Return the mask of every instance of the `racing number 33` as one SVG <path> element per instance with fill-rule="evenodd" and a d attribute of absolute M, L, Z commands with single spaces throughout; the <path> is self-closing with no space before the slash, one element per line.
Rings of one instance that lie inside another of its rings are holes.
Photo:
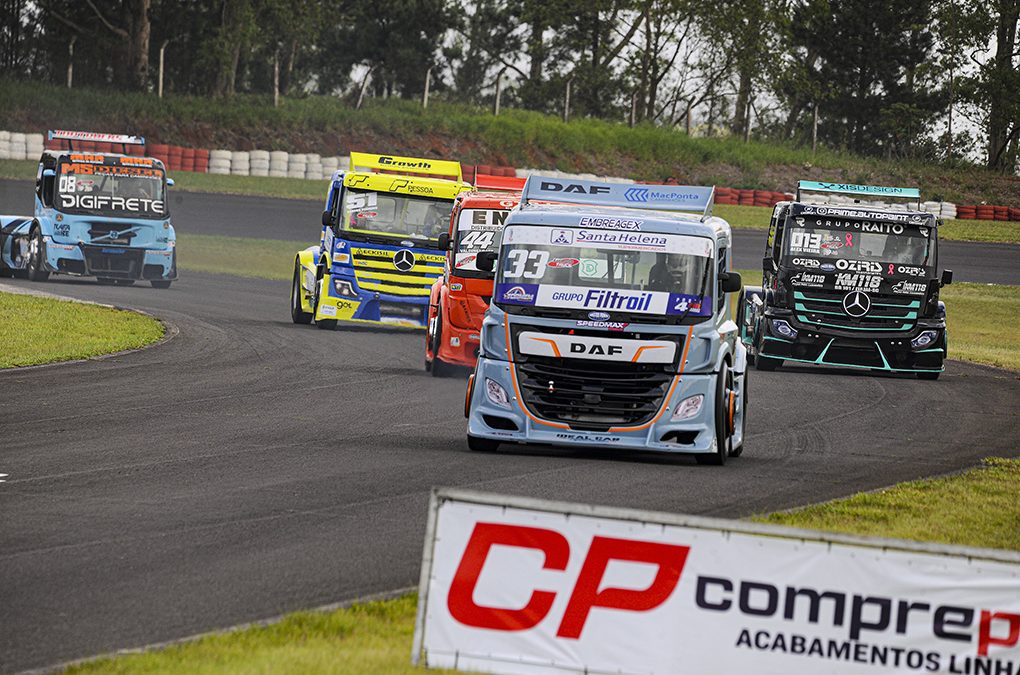
<path fill-rule="evenodd" d="M 689 551 L 688 546 L 594 536 L 556 633 L 560 638 L 579 639 L 592 608 L 597 607 L 639 612 L 651 610 L 665 602 L 676 588 Z M 545 619 L 553 605 L 556 595 L 553 591 L 534 590 L 524 608 L 516 609 L 481 606 L 474 601 L 475 589 L 493 545 L 538 550 L 544 554 L 543 569 L 565 571 L 570 555 L 570 544 L 562 534 L 549 529 L 482 522 L 476 524 L 450 586 L 447 602 L 451 615 L 462 624 L 478 628 L 507 631 L 520 631 L 532 628 Z M 599 589 L 610 561 L 632 562 L 655 565 L 655 577 L 649 586 L 642 590 L 608 587 Z"/>
<path fill-rule="evenodd" d="M 508 256 L 508 262 L 510 266 L 504 274 L 509 278 L 520 278 L 533 279 L 542 277 L 550 254 L 544 250 L 513 249 Z"/>

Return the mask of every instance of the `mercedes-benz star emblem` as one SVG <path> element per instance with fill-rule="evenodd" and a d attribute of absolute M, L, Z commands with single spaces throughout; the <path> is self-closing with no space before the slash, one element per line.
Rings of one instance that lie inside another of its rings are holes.
<path fill-rule="evenodd" d="M 871 305 L 871 299 L 867 294 L 861 291 L 852 291 L 845 296 L 842 302 L 842 306 L 846 314 L 854 318 L 860 318 L 866 315 L 870 311 Z"/>
<path fill-rule="evenodd" d="M 415 266 L 415 257 L 411 251 L 406 249 L 401 249 L 394 254 L 392 262 L 395 268 L 400 271 L 405 272 L 409 271 Z"/>

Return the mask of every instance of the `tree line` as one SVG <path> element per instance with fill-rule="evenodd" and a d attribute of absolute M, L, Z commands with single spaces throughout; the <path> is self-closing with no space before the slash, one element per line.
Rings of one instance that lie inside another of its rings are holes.
<path fill-rule="evenodd" d="M 165 91 L 226 98 L 239 93 L 416 98 L 428 84 L 432 94 L 453 101 L 488 106 L 499 96 L 503 105 L 559 114 L 586 116 L 676 127 L 701 136 L 732 135 L 799 143 L 818 143 L 867 155 L 937 161 L 975 159 L 999 171 L 1016 172 L 1020 147 L 1020 0 L 374 0 L 0 0 L 0 68 L 9 76 L 86 86 L 155 92 L 161 55 Z"/>

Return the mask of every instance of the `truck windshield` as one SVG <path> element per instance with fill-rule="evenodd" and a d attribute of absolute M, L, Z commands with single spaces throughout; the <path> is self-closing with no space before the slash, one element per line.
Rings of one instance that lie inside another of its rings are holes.
<path fill-rule="evenodd" d="M 787 237 L 786 252 L 792 256 L 806 256 L 823 259 L 860 260 L 879 263 L 924 266 L 929 266 L 930 248 L 930 228 L 925 226 L 819 218 L 797 216 L 791 219 Z"/>
<path fill-rule="evenodd" d="M 342 230 L 354 240 L 390 239 L 394 238 L 418 240 L 434 243 L 440 233 L 447 229 L 452 212 L 453 202 L 449 200 L 346 188 L 343 207 L 344 216 Z"/>
<path fill-rule="evenodd" d="M 504 230 L 494 301 L 509 312 L 534 313 L 530 308 L 554 308 L 550 315 L 561 314 L 565 309 L 569 314 L 614 313 L 672 316 L 674 320 L 687 316 L 709 316 L 712 311 L 711 298 L 706 296 L 713 245 L 709 238 L 633 231 L 514 226 Z"/>
<path fill-rule="evenodd" d="M 456 237 L 455 267 L 458 272 L 475 273 L 479 276 L 491 278 L 491 274 L 477 270 L 476 259 L 479 252 L 486 251 L 496 251 L 499 247 L 501 230 L 509 210 L 495 209 L 465 208 L 459 213 Z"/>
<path fill-rule="evenodd" d="M 59 162 L 57 181 L 57 208 L 65 213 L 114 217 L 149 218 L 163 218 L 167 216 L 164 192 L 164 171 L 153 166 L 130 166 L 73 161 L 73 159 Z"/>

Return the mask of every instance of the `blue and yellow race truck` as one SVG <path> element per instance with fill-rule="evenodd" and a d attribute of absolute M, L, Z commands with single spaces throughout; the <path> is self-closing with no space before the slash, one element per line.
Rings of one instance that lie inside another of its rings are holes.
<path fill-rule="evenodd" d="M 322 234 L 319 245 L 300 251 L 295 258 L 291 298 L 292 321 L 333 330 L 339 320 L 376 323 L 405 327 L 426 328 L 431 286 L 443 272 L 447 254 L 439 248 L 439 234 L 447 233 L 455 197 L 472 186 L 463 181 L 460 162 L 351 152 L 349 171 L 337 171 L 332 177 L 322 216 Z"/>
<path fill-rule="evenodd" d="M 922 379 L 938 379 L 947 354 L 946 310 L 939 298 L 940 289 L 953 280 L 951 269 L 938 274 L 938 218 L 921 210 L 919 189 L 800 181 L 796 200 L 775 205 L 763 255 L 763 287 L 746 287 L 740 318 L 742 339 L 749 351 L 749 358 L 757 369 L 772 370 L 787 362 L 915 374 Z"/>
<path fill-rule="evenodd" d="M 148 280 L 155 288 L 168 288 L 177 277 L 175 230 L 171 224 L 166 193 L 173 181 L 167 178 L 162 162 L 154 158 L 74 150 L 75 142 L 98 142 L 119 144 L 123 146 L 144 144 L 144 139 L 134 136 L 73 131 L 49 131 L 49 139 L 68 142 L 69 150 L 45 150 L 40 159 L 37 173 L 34 216 L 0 216 L 0 274 L 19 274 L 35 281 L 45 281 L 51 273 L 83 277 L 96 277 L 99 283 L 129 285 L 138 280 Z"/>
<path fill-rule="evenodd" d="M 740 290 L 741 276 L 731 270 L 732 237 L 728 223 L 711 215 L 713 187 L 641 186 L 531 176 L 525 186 L 519 206 L 506 217 L 499 250 L 477 253 L 476 267 L 497 272 L 490 308 L 482 324 L 480 353 L 466 391 L 467 440 L 471 450 L 492 451 L 505 442 L 693 454 L 700 463 L 721 464 L 743 451 L 746 414 L 746 351 L 732 317 L 730 294 Z"/>

